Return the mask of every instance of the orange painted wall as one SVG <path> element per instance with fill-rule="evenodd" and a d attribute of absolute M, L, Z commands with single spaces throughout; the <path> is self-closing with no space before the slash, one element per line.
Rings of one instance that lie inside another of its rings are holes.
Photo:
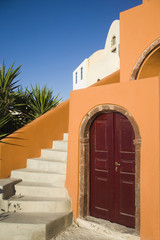
<path fill-rule="evenodd" d="M 11 169 L 12 170 L 26 167 L 26 162 L 27 158 L 39 157 L 41 152 L 41 148 L 52 148 L 52 140 L 59 140 L 63 139 L 63 133 L 68 132 L 69 112 L 69 100 L 68 100 L 58 106 L 54 109 L 51 110 L 42 116 L 38 118 L 24 127 L 2 140 L 7 143 L 0 143 L 0 178 L 5 178 L 10 176 Z"/>
<path fill-rule="evenodd" d="M 150 78 L 139 81 L 134 81 L 107 85 L 75 91 L 71 92 L 69 115 L 70 113 L 69 130 L 69 137 L 67 173 L 66 185 L 72 200 L 74 216 L 78 217 L 79 178 L 79 146 L 80 128 L 82 120 L 91 109 L 100 104 L 114 104 L 122 107 L 128 110 L 133 116 L 139 127 L 142 139 L 141 156 L 141 178 L 140 182 L 141 202 L 141 240 L 159 240 L 160 238 L 159 228 L 160 224 L 160 217 L 159 213 L 160 207 L 160 183 L 159 179 L 160 173 L 159 145 L 160 141 L 159 137 L 160 137 L 159 127 L 160 121 L 160 105 L 159 101 L 160 87 L 160 81 L 158 77 Z"/>
<path fill-rule="evenodd" d="M 160 29 L 159 25 L 160 19 L 160 0 L 151 0 L 149 1 L 145 0 L 143 4 L 131 9 L 121 13 L 120 16 L 120 73 L 120 78 L 121 82 L 129 81 L 133 69 L 136 63 L 141 55 L 148 46 L 158 38 L 160 37 Z"/>

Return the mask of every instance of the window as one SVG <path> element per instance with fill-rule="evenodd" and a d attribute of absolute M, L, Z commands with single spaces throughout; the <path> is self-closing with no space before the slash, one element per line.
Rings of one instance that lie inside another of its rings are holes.
<path fill-rule="evenodd" d="M 81 67 L 81 81 L 83 78 L 83 67 Z"/>
<path fill-rule="evenodd" d="M 113 47 L 116 43 L 116 36 L 113 36 L 111 42 L 111 47 Z"/>
<path fill-rule="evenodd" d="M 115 47 L 112 51 L 113 53 L 117 53 L 115 52 L 117 51 Z"/>
<path fill-rule="evenodd" d="M 77 85 L 77 71 L 75 74 L 75 82 Z"/>

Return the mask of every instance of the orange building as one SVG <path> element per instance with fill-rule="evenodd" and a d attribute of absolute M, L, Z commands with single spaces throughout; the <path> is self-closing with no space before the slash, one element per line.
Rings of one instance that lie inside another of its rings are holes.
<path fill-rule="evenodd" d="M 62 139 L 63 132 L 69 132 L 69 138 L 66 185 L 72 202 L 72 207 L 75 218 L 90 215 L 103 217 L 105 211 L 107 219 L 122 224 L 134 227 L 142 240 L 160 240 L 160 76 L 160 29 L 159 25 L 160 19 L 160 0 L 143 0 L 143 4 L 124 12 L 120 13 L 120 70 L 88 88 L 80 90 L 72 91 L 69 100 L 44 115 L 13 134 L 4 140 L 15 145 L 3 144 L 0 145 L 0 177 L 2 178 L 10 176 L 10 171 L 14 169 L 25 167 L 27 158 L 39 156 L 41 148 L 51 147 L 51 141 L 57 139 Z M 129 198 L 131 204 L 127 203 Z M 101 198 L 95 197 L 101 195 Z"/>

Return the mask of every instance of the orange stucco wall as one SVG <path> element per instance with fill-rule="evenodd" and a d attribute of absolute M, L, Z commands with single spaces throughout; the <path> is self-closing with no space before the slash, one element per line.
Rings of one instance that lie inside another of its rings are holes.
<path fill-rule="evenodd" d="M 26 166 L 26 162 L 27 158 L 36 157 L 40 156 L 41 150 L 43 148 L 51 148 L 53 140 L 63 139 L 63 133 L 68 132 L 69 112 L 69 100 L 61 104 L 54 109 L 53 109 L 42 116 L 38 118 L 24 127 L 2 140 L 7 143 L 0 143 L 0 178 L 5 178 L 10 176 L 11 170 L 22 168 Z"/>
<path fill-rule="evenodd" d="M 159 212 L 160 208 L 160 185 L 159 177 L 160 175 L 159 152 L 159 135 L 160 110 L 159 101 L 160 81 L 158 77 L 153 77 L 155 78 L 144 79 L 140 81 L 134 81 L 130 82 L 118 83 L 75 91 L 71 92 L 70 105 L 69 137 L 67 174 L 66 185 L 72 200 L 74 216 L 77 217 L 79 213 L 79 205 L 78 201 L 79 195 L 79 163 L 80 153 L 79 147 L 80 127 L 83 119 L 89 111 L 97 105 L 106 104 L 112 104 L 120 106 L 128 110 L 134 118 L 139 127 L 142 139 L 141 156 L 141 175 L 140 179 L 141 211 L 141 240 L 159 240 L 160 238 L 159 228 L 160 224 Z"/>
<path fill-rule="evenodd" d="M 120 16 L 120 69 L 121 67 L 120 74 L 120 78 L 121 82 L 127 81 L 130 79 L 132 71 L 136 63 L 146 48 L 157 39 L 160 35 L 159 27 L 160 17 L 160 0 L 152 0 L 148 1 L 146 0 L 143 4 L 131 9 L 121 13 Z"/>

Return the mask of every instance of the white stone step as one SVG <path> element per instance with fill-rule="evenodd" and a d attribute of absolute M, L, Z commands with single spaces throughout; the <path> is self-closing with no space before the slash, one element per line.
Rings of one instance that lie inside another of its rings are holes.
<path fill-rule="evenodd" d="M 59 173 L 65 174 L 66 172 L 66 162 L 52 160 L 48 159 L 40 158 L 31 158 L 33 159 L 28 159 L 27 162 L 27 168 L 40 170 L 49 171 L 53 171 Z"/>
<path fill-rule="evenodd" d="M 11 177 L 18 180 L 15 183 L 15 187 L 16 195 L 8 199 L 8 198 L 2 199 L 6 196 L 11 196 L 9 195 L 4 195 L 9 188 L 5 182 L 6 188 L 0 188 L 1 197 L 0 202 L 0 206 L 1 212 L 5 211 L 5 213 L 0 215 L 0 240 L 49 240 L 72 223 L 71 202 L 65 187 L 66 169 L 68 138 L 68 134 L 66 133 L 63 141 L 53 141 L 53 149 L 43 149 L 40 158 L 28 159 L 27 162 L 27 168 L 15 170 L 11 172 Z"/>
<path fill-rule="evenodd" d="M 53 187 L 52 185 L 43 183 L 31 182 L 25 182 L 23 181 L 15 185 L 16 195 L 21 195 L 43 197 L 47 196 L 48 197 L 54 197 L 61 198 L 59 197 L 65 198 L 63 197 L 69 198 L 68 195 L 67 191 L 65 187 Z"/>
<path fill-rule="evenodd" d="M 62 150 L 63 150 L 67 151 L 68 147 L 68 141 L 53 141 L 53 149 Z"/>
<path fill-rule="evenodd" d="M 1 221 L 0 222 L 0 240 L 49 240 L 54 236 L 65 229 L 72 224 L 72 213 L 70 212 L 68 213 L 54 213 L 56 214 L 50 213 L 6 213 L 0 216 Z"/>
<path fill-rule="evenodd" d="M 56 198 L 42 197 L 24 196 L 18 196 L 16 195 L 7 200 L 3 200 L 8 202 L 8 212 L 38 212 L 57 213 L 71 211 L 71 200 L 66 198 Z"/>
<path fill-rule="evenodd" d="M 67 151 L 63 150 L 47 149 L 42 149 L 41 152 L 41 157 L 44 158 L 53 160 L 66 161 L 67 161 Z"/>
<path fill-rule="evenodd" d="M 11 172 L 11 177 L 14 178 L 22 179 L 24 181 L 31 182 L 48 183 L 54 186 L 60 187 L 64 187 L 65 183 L 65 178 L 67 177 L 63 174 L 57 174 L 56 172 L 50 171 L 45 172 L 40 170 L 36 170 L 25 168 L 23 169 L 15 170 Z"/>
<path fill-rule="evenodd" d="M 68 133 L 64 133 L 63 138 L 64 141 L 68 141 Z"/>

